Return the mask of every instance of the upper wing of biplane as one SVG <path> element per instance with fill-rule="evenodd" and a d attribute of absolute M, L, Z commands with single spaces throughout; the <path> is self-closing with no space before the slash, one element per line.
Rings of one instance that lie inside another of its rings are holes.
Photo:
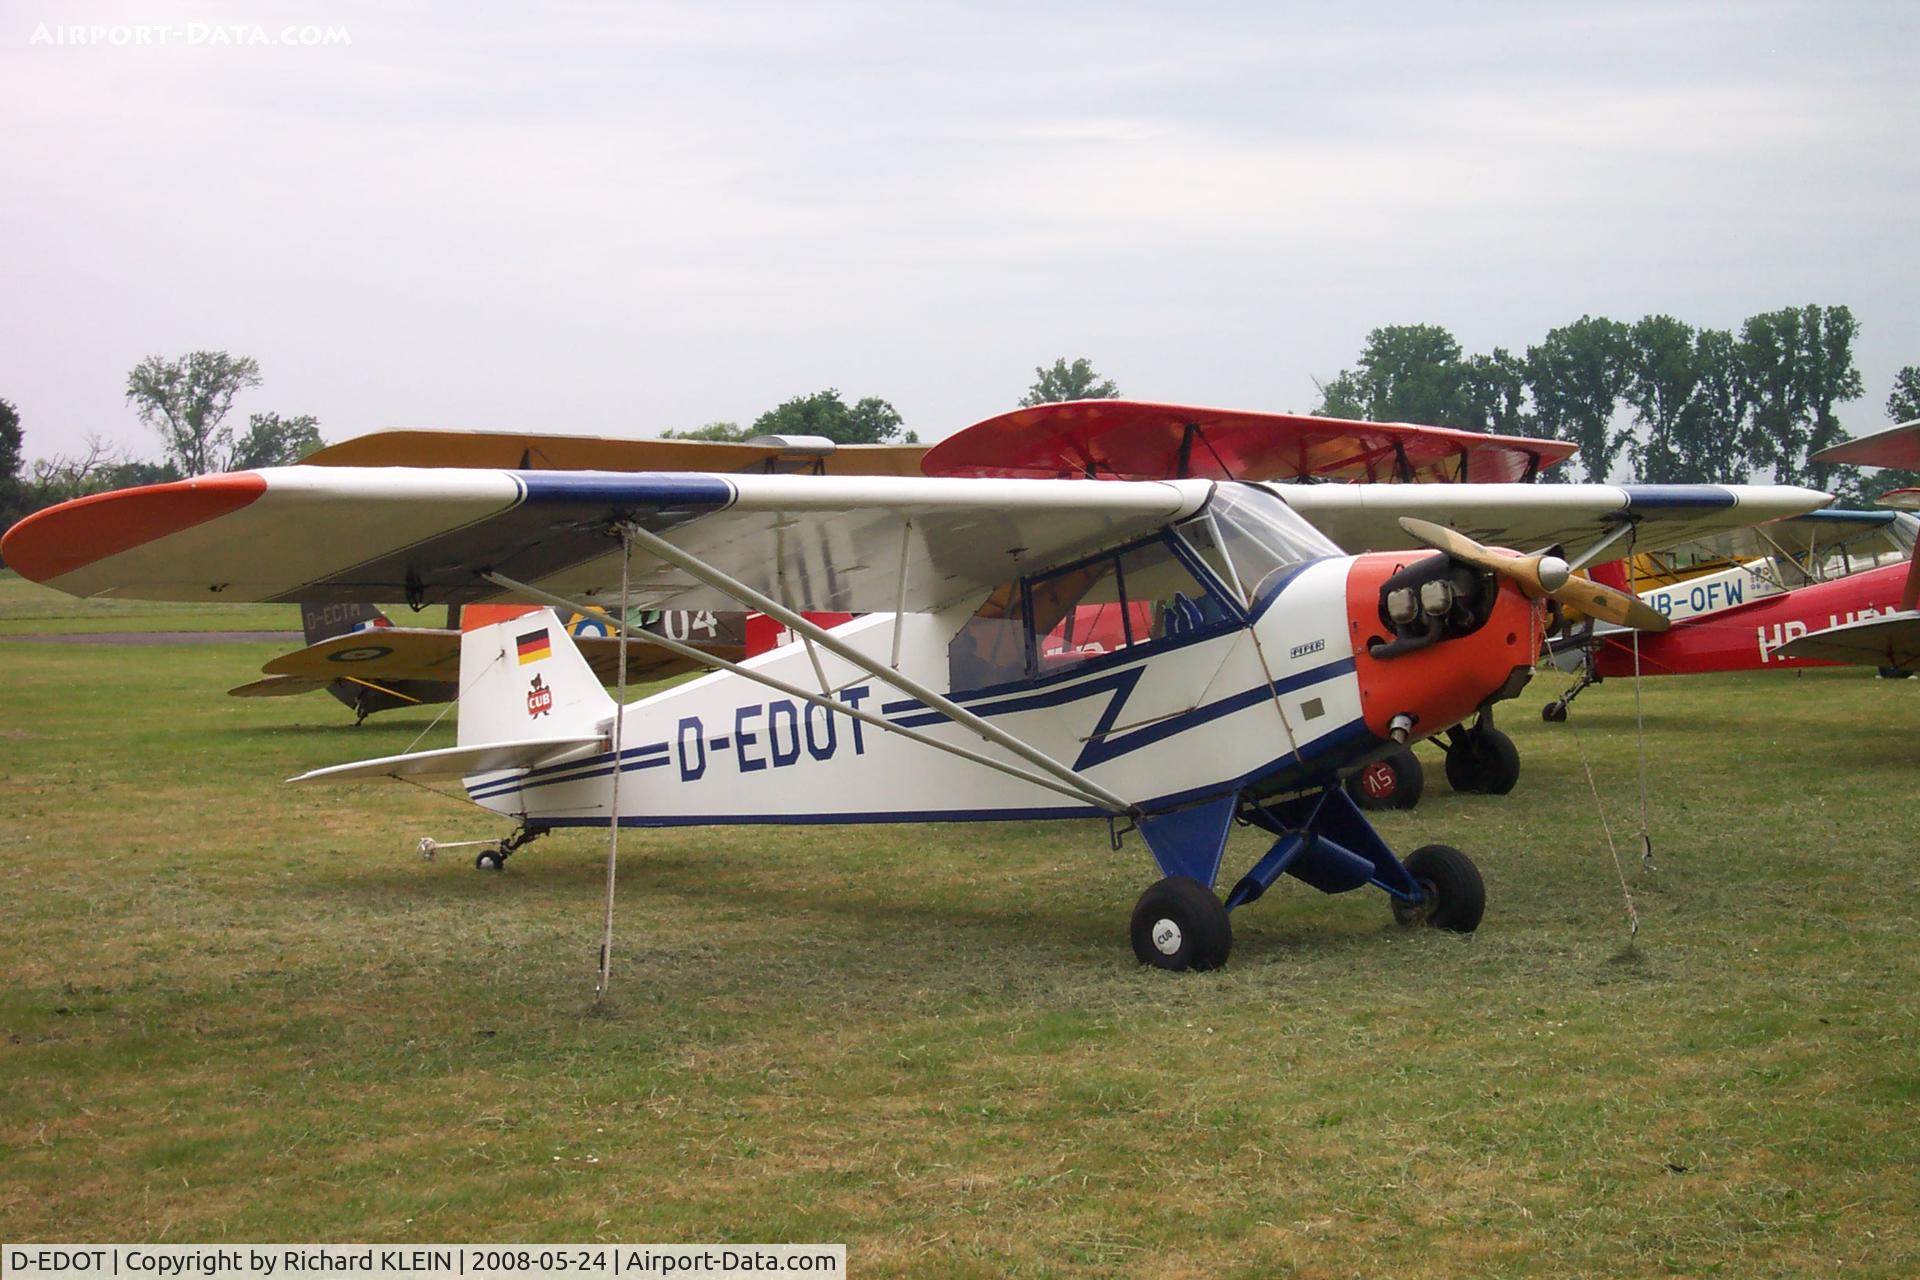
<path fill-rule="evenodd" d="M 1157 479 L 1196 476 L 1215 479 L 1280 480 L 1316 479 L 1361 482 L 1520 482 L 1574 454 L 1578 446 L 1561 441 L 1492 435 L 1449 428 L 1203 408 L 1120 400 L 1092 400 L 1040 405 L 1003 414 L 957 432 L 929 450 L 921 465 L 928 475 L 1030 478 Z"/>
<path fill-rule="evenodd" d="M 376 432 L 327 446 L 303 459 L 304 464 L 340 467 L 387 467 L 549 470 L 752 472 L 803 472 L 840 475 L 919 475 L 924 445 L 840 445 L 821 437 L 763 437 L 748 443 L 663 439 L 629 439 L 525 433 L 402 429 Z"/>
<path fill-rule="evenodd" d="M 1920 420 L 1906 422 L 1873 434 L 1842 442 L 1810 455 L 1811 462 L 1831 465 L 1858 465 L 1920 471 Z"/>
<path fill-rule="evenodd" d="M 802 609 L 847 612 L 932 609 L 1005 580 L 1153 530 L 1200 509 L 1213 488 L 1206 480 L 1106 483 L 910 478 L 292 467 L 213 476 L 80 499 L 30 516 L 5 535 L 4 559 L 25 576 L 79 596 L 230 601 L 406 599 L 410 604 L 517 598 L 481 574 L 490 573 L 576 598 L 606 597 L 621 586 L 622 557 L 614 521 L 636 524 L 748 586 Z M 736 602 L 659 559 L 635 552 L 630 603 L 637 607 L 723 609 Z"/>
<path fill-rule="evenodd" d="M 1480 542 L 1526 551 L 1559 544 L 1573 557 L 1610 536 L 1619 535 L 1604 559 L 1615 559 L 1635 550 L 1654 550 L 1731 529 L 1800 514 L 1831 501 L 1828 494 L 1792 486 L 1492 485 L 1345 485 L 1277 486 L 1290 505 L 1346 551 L 1410 549 L 1420 546 L 1398 524 L 1407 515 L 1453 528 Z"/>

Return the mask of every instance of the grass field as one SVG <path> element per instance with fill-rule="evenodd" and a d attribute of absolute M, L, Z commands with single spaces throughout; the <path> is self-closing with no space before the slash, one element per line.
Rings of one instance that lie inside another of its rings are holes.
<path fill-rule="evenodd" d="M 1441 839 L 1469 850 L 1488 880 L 1489 913 L 1472 939 L 1397 930 L 1379 893 L 1324 897 L 1288 880 L 1235 918 L 1236 953 L 1224 973 L 1173 976 L 1134 965 L 1124 926 L 1151 865 L 1136 840 L 1116 856 L 1093 824 L 695 830 L 630 834 L 623 846 L 615 999 L 604 1014 L 590 1004 L 604 837 L 556 835 L 485 877 L 455 854 L 422 863 L 412 843 L 498 833 L 489 818 L 407 787 L 296 791 L 278 780 L 303 767 L 407 749 L 428 716 L 367 722 L 320 698 L 247 702 L 221 697 L 274 651 L 256 643 L 121 649 L 0 642 L 0 836 L 7 925 L 0 935 L 0 1239 L 845 1240 L 855 1275 L 1188 1276 L 1920 1275 L 1920 902 L 1914 853 L 1920 685 L 1840 672 L 1648 682 L 1644 689 L 1658 874 L 1627 864 L 1643 927 L 1633 946 L 1580 758 L 1585 750 L 1624 853 L 1636 827 L 1632 686 L 1612 680 L 1577 703 L 1572 726 L 1541 725 L 1536 712 L 1561 677 L 1545 675 L 1506 716 L 1526 765 L 1509 799 L 1453 796 L 1431 752 L 1424 806 L 1381 824 L 1399 849 Z M 0 615 L 42 630 L 70 630 L 71 617 L 23 617 L 34 591 L 0 583 Z M 1245 832 L 1229 848 L 1229 880 L 1261 850 Z"/>

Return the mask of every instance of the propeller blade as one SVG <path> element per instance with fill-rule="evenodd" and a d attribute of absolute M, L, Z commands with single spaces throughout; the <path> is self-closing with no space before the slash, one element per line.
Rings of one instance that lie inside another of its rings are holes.
<path fill-rule="evenodd" d="M 1635 596 L 1587 579 L 1574 579 L 1551 597 L 1560 603 L 1572 605 L 1591 617 L 1642 631 L 1663 632 L 1671 626 L 1670 619 Z"/>
<path fill-rule="evenodd" d="M 1493 550 L 1456 531 L 1428 521 L 1403 516 L 1398 523 L 1410 536 L 1462 562 L 1503 575 L 1518 583 L 1526 594 L 1535 599 L 1544 597 L 1575 606 L 1594 618 L 1646 631 L 1665 631 L 1670 624 L 1668 619 L 1636 597 L 1587 579 L 1572 578 L 1565 559 L 1541 553 L 1525 556 Z"/>

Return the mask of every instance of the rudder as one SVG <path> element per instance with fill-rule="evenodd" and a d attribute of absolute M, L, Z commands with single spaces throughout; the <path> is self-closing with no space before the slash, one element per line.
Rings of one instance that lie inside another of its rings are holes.
<path fill-rule="evenodd" d="M 457 728 L 457 744 L 467 745 L 608 732 L 616 706 L 550 607 L 463 633 L 461 645 L 460 705 Z"/>

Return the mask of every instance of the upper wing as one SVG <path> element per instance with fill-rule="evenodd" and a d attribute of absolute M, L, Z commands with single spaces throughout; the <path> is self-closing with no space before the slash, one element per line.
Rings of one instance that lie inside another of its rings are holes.
<path fill-rule="evenodd" d="M 1860 465 L 1920 471 L 1920 419 L 1903 423 L 1879 432 L 1839 443 L 1810 455 L 1811 462 L 1836 465 Z"/>
<path fill-rule="evenodd" d="M 1009 412 L 960 431 L 930 449 L 922 463 L 925 474 L 1033 478 L 1159 479 L 1191 476 L 1246 480 L 1292 480 L 1310 477 L 1365 482 L 1517 482 L 1568 458 L 1578 447 L 1565 442 L 1399 423 L 1381 423 L 1116 400 L 1090 400 L 1036 406 Z"/>
<path fill-rule="evenodd" d="M 1107 483 L 906 478 L 290 467 L 200 478 L 76 500 L 32 515 L 7 532 L 0 554 L 24 576 L 79 596 L 228 601 L 409 599 L 413 603 L 513 598 L 480 576 L 486 570 L 576 598 L 617 591 L 623 566 L 613 521 L 636 522 L 738 580 L 803 610 L 852 612 L 934 608 L 1006 580 L 1149 532 L 1200 509 L 1213 487 L 1207 480 Z M 636 550 L 630 602 L 639 607 L 724 609 L 737 606 L 727 597 Z"/>
<path fill-rule="evenodd" d="M 1765 527 L 1727 531 L 1701 540 L 1699 550 L 1731 560 L 1786 556 L 1799 565 L 1813 566 L 1842 550 L 1855 560 L 1890 554 L 1908 554 L 1914 543 L 1915 517 L 1890 510 L 1871 511 L 1824 509 L 1769 522 Z"/>
<path fill-rule="evenodd" d="M 840 475 L 919 475 L 924 445 L 839 445 L 813 436 L 800 439 L 766 437 L 759 444 L 668 439 L 631 439 L 510 432 L 479 432 L 428 430 L 391 430 L 371 433 L 322 448 L 303 459 L 304 465 L 525 470 L 684 471 L 735 473 L 754 471 L 811 471 Z"/>
<path fill-rule="evenodd" d="M 1269 486 L 1345 551 L 1411 549 L 1421 546 L 1399 527 L 1399 517 L 1412 516 L 1449 526 L 1481 542 L 1524 550 L 1559 545 L 1574 555 L 1628 523 L 1635 525 L 1632 548 L 1623 537 L 1609 560 L 1635 550 L 1654 550 L 1721 531 L 1807 512 L 1832 500 L 1824 493 L 1790 486 L 1652 485 L 1465 485 L 1439 486 L 1403 485 L 1277 485 Z"/>

